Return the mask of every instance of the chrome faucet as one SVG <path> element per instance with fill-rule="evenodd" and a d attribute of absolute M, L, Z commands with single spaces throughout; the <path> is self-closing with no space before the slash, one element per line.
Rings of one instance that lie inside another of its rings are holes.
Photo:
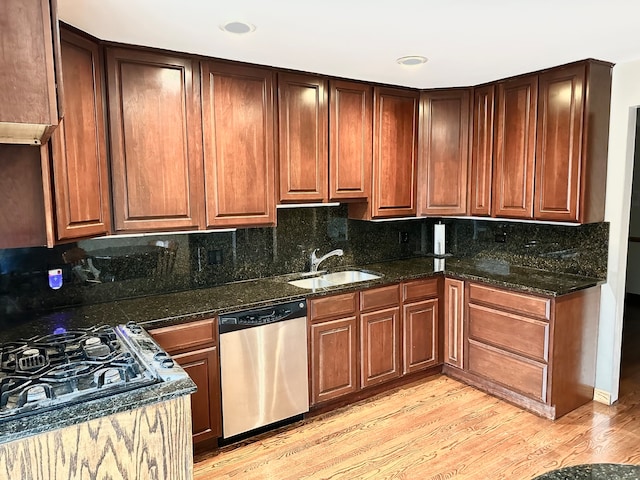
<path fill-rule="evenodd" d="M 336 249 L 319 258 L 315 255 L 318 249 L 314 249 L 311 255 L 311 264 L 310 273 L 316 273 L 321 262 L 332 256 L 342 256 L 345 252 L 341 249 Z"/>

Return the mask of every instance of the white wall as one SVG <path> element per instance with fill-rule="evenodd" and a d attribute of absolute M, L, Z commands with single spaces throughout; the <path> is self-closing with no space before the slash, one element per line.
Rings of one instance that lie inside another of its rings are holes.
<path fill-rule="evenodd" d="M 611 104 L 605 220 L 610 222 L 610 228 L 607 283 L 602 287 L 596 378 L 596 388 L 610 393 L 612 402 L 618 399 L 624 304 L 627 254 L 635 137 L 636 109 L 640 104 L 640 60 L 617 64 L 613 70 L 613 78 Z"/>

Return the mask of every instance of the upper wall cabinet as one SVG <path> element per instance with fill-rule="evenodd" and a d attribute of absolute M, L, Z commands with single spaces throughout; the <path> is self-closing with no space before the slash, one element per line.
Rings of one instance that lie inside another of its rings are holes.
<path fill-rule="evenodd" d="M 56 85 L 56 65 L 54 61 L 54 51 L 58 54 L 59 41 L 56 5 L 55 1 L 45 0 L 1 0 L 0 5 L 0 43 L 2 50 L 0 57 L 0 143 L 40 144 L 46 142 L 62 114 L 62 109 L 58 109 L 57 95 L 62 95 L 62 84 Z"/>
<path fill-rule="evenodd" d="M 473 216 L 489 216 L 491 212 L 491 190 L 493 154 L 495 86 L 494 84 L 474 88 L 473 93 L 472 122 L 472 138 L 470 146 L 471 150 L 470 161 L 471 160 L 469 186 L 469 214 Z"/>
<path fill-rule="evenodd" d="M 505 81 L 498 84 L 495 135 L 493 186 L 493 215 L 500 217 L 531 218 L 533 213 L 533 193 L 536 129 L 536 117 L 538 76 L 529 76 Z"/>
<path fill-rule="evenodd" d="M 372 191 L 370 201 L 365 204 L 349 204 L 349 214 L 350 218 L 365 219 L 386 218 L 410 216 L 416 216 L 416 183 L 418 119 L 418 108 L 419 96 L 418 92 L 409 90 L 379 87 L 374 87 L 374 142 Z"/>
<path fill-rule="evenodd" d="M 48 212 L 46 206 L 47 195 L 45 193 L 47 186 L 42 183 L 48 177 L 46 167 L 48 160 L 47 147 L 36 148 L 24 145 L 0 145 L 0 158 L 2 162 L 2 175 L 0 175 L 0 192 L 2 192 L 2 206 L 0 210 L 0 249 L 39 246 L 44 246 L 48 244 L 47 220 Z"/>
<path fill-rule="evenodd" d="M 202 225 L 202 135 L 199 80 L 197 63 L 191 59 L 133 50 L 112 48 L 107 50 L 107 70 L 110 120 L 114 217 L 116 231 L 156 231 L 176 229 L 196 229 Z"/>
<path fill-rule="evenodd" d="M 611 84 L 611 64 L 591 60 L 550 69 L 535 75 L 508 80 L 498 84 L 494 157 L 493 198 L 493 216 L 586 223 L 604 220 L 609 113 Z"/>
<path fill-rule="evenodd" d="M 103 100 L 102 58 L 98 44 L 88 39 L 63 30 L 61 37 L 62 72 L 67 90 L 65 97 L 65 116 L 53 134 L 51 141 L 53 163 L 54 195 L 57 225 L 57 238 L 61 240 L 106 234 L 110 231 L 110 202 Z"/>
<path fill-rule="evenodd" d="M 281 202 L 326 202 L 328 198 L 327 178 L 328 162 L 328 97 L 327 80 L 317 77 L 285 73 L 278 73 L 279 154 L 279 197 Z"/>
<path fill-rule="evenodd" d="M 554 220 L 585 223 L 603 220 L 606 181 L 607 151 L 611 81 L 611 65 L 590 61 L 559 68 L 540 74 L 538 108 L 534 218 L 542 220 Z"/>
<path fill-rule="evenodd" d="M 418 190 L 419 204 L 418 215 L 464 215 L 467 211 L 467 176 L 468 168 L 469 108 L 470 97 L 468 89 L 453 89 L 442 91 L 430 91 L 422 92 L 420 102 L 420 124 L 419 171 Z"/>
<path fill-rule="evenodd" d="M 202 62 L 204 154 L 204 162 L 206 193 L 206 227 L 264 225 L 274 225 L 276 220 L 275 213 L 274 160 L 275 154 L 274 131 L 274 74 L 271 70 L 216 62 Z"/>
<path fill-rule="evenodd" d="M 329 142 L 330 153 L 329 160 L 329 201 L 365 201 L 369 198 L 371 187 L 371 175 L 373 148 L 373 91 L 372 86 L 362 83 L 333 80 L 330 83 L 330 92 L 329 96 L 330 106 L 329 125 L 330 129 Z"/>

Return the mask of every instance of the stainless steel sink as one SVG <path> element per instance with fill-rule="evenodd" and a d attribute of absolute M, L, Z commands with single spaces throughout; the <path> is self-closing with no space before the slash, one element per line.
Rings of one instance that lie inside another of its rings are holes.
<path fill-rule="evenodd" d="M 350 270 L 324 274 L 319 276 L 290 281 L 288 283 L 297 287 L 307 289 L 314 289 L 326 287 L 337 286 L 360 282 L 377 279 L 380 275 L 375 274 L 359 270 Z"/>
<path fill-rule="evenodd" d="M 298 280 L 291 281 L 287 282 L 292 285 L 300 288 L 309 289 L 314 289 L 332 286 L 335 285 L 318 277 L 313 277 L 311 278 L 306 278 Z"/>

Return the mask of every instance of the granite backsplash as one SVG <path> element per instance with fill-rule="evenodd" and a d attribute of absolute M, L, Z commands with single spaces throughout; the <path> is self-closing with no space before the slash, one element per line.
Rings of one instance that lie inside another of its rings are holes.
<path fill-rule="evenodd" d="M 334 207 L 294 208 L 278 209 L 278 227 L 241 229 L 231 232 L 176 234 L 167 234 L 150 237 L 102 238 L 61 245 L 55 247 L 0 250 L 0 314 L 50 310 L 75 305 L 89 305 L 122 299 L 179 291 L 308 270 L 310 253 L 318 247 L 320 256 L 335 248 L 344 249 L 344 256 L 327 259 L 321 267 L 327 269 L 429 255 L 433 250 L 433 226 L 439 219 L 415 219 L 386 222 L 368 222 L 348 219 L 346 205 Z M 472 256 L 507 262 L 511 264 L 605 279 L 606 273 L 609 223 L 592 224 L 575 227 L 570 226 L 462 219 L 443 219 L 447 234 L 446 251 L 458 257 Z M 84 272 L 63 261 L 63 253 L 75 247 L 81 247 L 91 259 L 93 252 L 112 251 L 111 260 L 94 258 L 94 265 L 100 273 Z M 175 262 L 168 273 L 157 268 L 158 255 L 142 255 L 148 244 L 171 242 L 176 251 Z M 48 287 L 47 270 L 62 267 L 65 284 L 58 291 Z"/>

